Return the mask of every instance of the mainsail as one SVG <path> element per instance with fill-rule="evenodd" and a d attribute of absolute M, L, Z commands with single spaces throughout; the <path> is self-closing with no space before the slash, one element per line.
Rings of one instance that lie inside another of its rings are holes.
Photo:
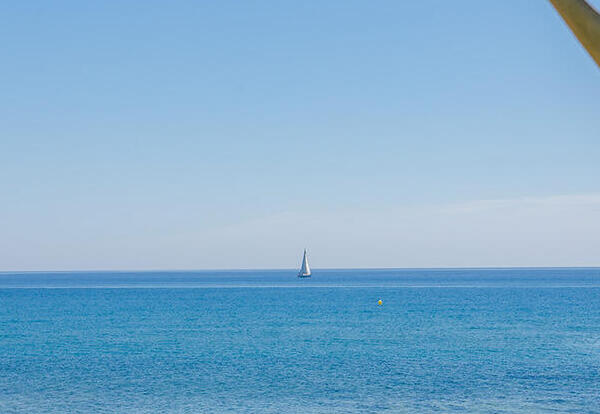
<path fill-rule="evenodd" d="M 298 274 L 298 277 L 307 277 L 311 276 L 311 271 L 308 262 L 306 249 L 305 248 L 302 263 L 300 270 Z"/>

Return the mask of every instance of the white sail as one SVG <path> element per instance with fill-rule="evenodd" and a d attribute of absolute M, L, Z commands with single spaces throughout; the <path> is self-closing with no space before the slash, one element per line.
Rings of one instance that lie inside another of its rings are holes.
<path fill-rule="evenodd" d="M 307 277 L 311 275 L 311 271 L 308 262 L 307 254 L 305 248 L 304 253 L 301 268 L 298 275 L 300 277 Z"/>

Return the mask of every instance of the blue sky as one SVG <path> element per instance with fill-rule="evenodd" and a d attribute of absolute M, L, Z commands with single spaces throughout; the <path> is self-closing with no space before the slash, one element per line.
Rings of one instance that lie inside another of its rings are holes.
<path fill-rule="evenodd" d="M 0 6 L 2 48 L 0 117 L 0 270 L 268 268 L 296 266 L 302 248 L 309 247 L 315 267 L 538 266 L 599 265 L 600 160 L 600 72 L 546 1 L 333 1 L 161 2 L 14 2 Z"/>

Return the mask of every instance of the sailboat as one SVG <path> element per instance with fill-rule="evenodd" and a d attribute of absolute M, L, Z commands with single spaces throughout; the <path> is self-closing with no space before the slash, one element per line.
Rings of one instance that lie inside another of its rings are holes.
<path fill-rule="evenodd" d="M 300 278 L 307 278 L 311 277 L 311 271 L 308 262 L 306 249 L 304 249 L 304 253 L 301 267 L 299 272 L 297 276 Z"/>

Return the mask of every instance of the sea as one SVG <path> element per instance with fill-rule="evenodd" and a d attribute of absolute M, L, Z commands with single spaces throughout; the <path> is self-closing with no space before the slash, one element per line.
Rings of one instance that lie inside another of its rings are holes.
<path fill-rule="evenodd" d="M 315 270 L 311 279 L 298 279 L 294 270 L 106 272 L 0 272 L 0 413 L 486 413 L 600 413 L 600 268 L 489 268 L 483 269 L 405 269 Z"/>

